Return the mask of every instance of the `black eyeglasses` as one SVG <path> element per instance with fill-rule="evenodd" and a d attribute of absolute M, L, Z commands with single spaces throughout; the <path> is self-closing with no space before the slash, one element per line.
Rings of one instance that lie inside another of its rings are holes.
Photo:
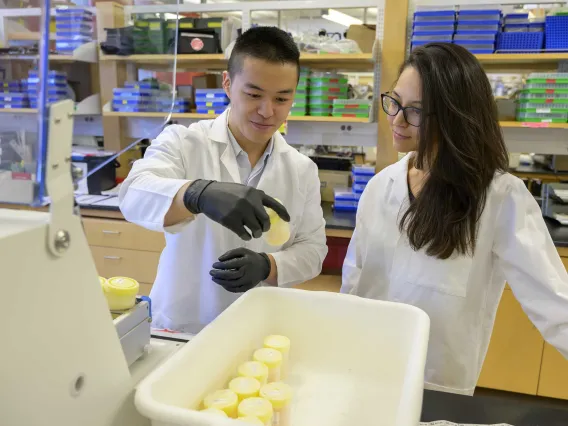
<path fill-rule="evenodd" d="M 382 107 L 385 113 L 391 116 L 395 116 L 402 110 L 404 118 L 408 124 L 415 127 L 419 127 L 425 114 L 424 114 L 422 109 L 410 106 L 404 107 L 395 99 L 387 93 L 381 94 Z"/>

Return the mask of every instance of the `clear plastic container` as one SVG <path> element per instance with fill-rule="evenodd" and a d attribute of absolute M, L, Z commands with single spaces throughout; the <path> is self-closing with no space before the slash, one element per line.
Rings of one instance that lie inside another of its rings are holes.
<path fill-rule="evenodd" d="M 347 88 L 333 88 L 331 89 L 313 88 L 310 93 L 309 99 L 312 100 L 318 98 L 328 97 L 328 99 L 347 98 L 348 90 Z"/>
<path fill-rule="evenodd" d="M 101 283 L 104 294 L 107 300 L 108 306 L 111 311 L 132 309 L 136 302 L 136 296 L 139 290 L 139 284 L 135 279 L 124 277 L 111 277 L 103 283 Z"/>
<path fill-rule="evenodd" d="M 518 111 L 540 113 L 568 113 L 568 104 L 554 103 L 548 103 L 550 104 L 542 103 L 521 103 L 518 107 Z"/>
<path fill-rule="evenodd" d="M 292 388 L 287 384 L 280 382 L 275 382 L 263 386 L 260 391 L 260 396 L 268 401 L 272 405 L 273 411 L 272 426 L 292 426 L 290 416 L 292 396 L 293 395 Z"/>
<path fill-rule="evenodd" d="M 266 426 L 271 426 L 273 415 L 273 409 L 271 404 L 266 399 L 258 397 L 245 399 L 241 402 L 238 407 L 238 417 L 255 417 L 259 419 Z"/>
<path fill-rule="evenodd" d="M 332 83 L 321 81 L 313 81 L 311 82 L 310 83 L 310 89 L 313 90 L 323 89 L 324 88 L 330 91 L 347 91 L 349 86 L 345 83 Z"/>
<path fill-rule="evenodd" d="M 228 389 L 224 389 L 212 393 L 206 396 L 203 402 L 203 404 L 206 409 L 211 408 L 217 409 L 223 411 L 228 417 L 237 418 L 238 397 L 236 393 Z"/>
<path fill-rule="evenodd" d="M 266 348 L 262 348 L 255 351 L 253 355 L 253 360 L 265 364 L 268 368 L 268 374 L 267 383 L 275 382 L 276 381 L 280 381 L 282 359 L 282 355 L 279 351 L 272 349 Z"/>
<path fill-rule="evenodd" d="M 568 121 L 568 113 L 565 114 L 561 113 L 551 113 L 547 114 L 543 113 L 537 113 L 521 112 L 517 114 L 517 121 L 534 122 L 564 123 Z"/>
<path fill-rule="evenodd" d="M 266 348 L 273 349 L 279 351 L 282 355 L 282 360 L 280 376 L 280 380 L 286 380 L 289 361 L 290 353 L 290 349 L 291 343 L 289 338 L 285 336 L 279 335 L 268 335 L 264 340 L 264 347 Z"/>
<path fill-rule="evenodd" d="M 240 377 L 250 377 L 255 379 L 259 381 L 263 385 L 267 383 L 268 376 L 269 370 L 267 366 L 261 362 L 254 361 L 250 361 L 242 364 L 238 367 L 237 372 Z"/>
<path fill-rule="evenodd" d="M 233 391 L 238 396 L 239 402 L 245 399 L 254 397 L 258 397 L 261 386 L 260 382 L 256 379 L 251 377 L 237 377 L 230 381 L 228 386 L 229 390 Z"/>

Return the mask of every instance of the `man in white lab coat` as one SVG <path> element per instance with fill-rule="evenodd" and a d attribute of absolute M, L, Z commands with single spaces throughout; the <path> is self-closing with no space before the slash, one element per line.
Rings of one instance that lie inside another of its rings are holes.
<path fill-rule="evenodd" d="M 166 246 L 161 256 L 156 279 L 151 294 L 153 304 L 154 326 L 192 333 L 198 332 L 244 292 L 262 283 L 288 287 L 319 275 L 327 251 L 324 222 L 320 197 L 320 184 L 315 163 L 288 145 L 278 131 L 291 109 L 299 76 L 299 51 L 290 36 L 275 27 L 258 27 L 243 33 L 236 42 L 223 79 L 223 86 L 231 102 L 231 107 L 217 119 L 201 121 L 190 126 L 173 125 L 168 127 L 152 142 L 143 159 L 137 161 L 120 191 L 120 207 L 126 219 L 151 230 L 166 232 Z M 271 226 L 265 207 L 271 208 L 290 225 L 290 239 L 280 247 L 267 245 L 262 236 Z"/>

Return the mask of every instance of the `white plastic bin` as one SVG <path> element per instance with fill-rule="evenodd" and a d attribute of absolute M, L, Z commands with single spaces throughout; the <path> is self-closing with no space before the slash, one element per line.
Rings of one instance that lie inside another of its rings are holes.
<path fill-rule="evenodd" d="M 140 384 L 136 393 L 136 405 L 141 414 L 149 418 L 154 426 L 235 426 L 241 424 L 236 421 L 196 411 L 205 395 L 225 386 L 234 375 L 239 364 L 250 359 L 254 350 L 261 347 L 264 337 L 271 334 L 283 334 L 292 340 L 287 382 L 294 390 L 291 418 L 291 426 L 417 426 L 420 420 L 425 365 L 429 331 L 429 318 L 422 310 L 408 305 L 370 300 L 349 295 L 276 288 L 257 288 L 245 294 L 184 347 Z"/>

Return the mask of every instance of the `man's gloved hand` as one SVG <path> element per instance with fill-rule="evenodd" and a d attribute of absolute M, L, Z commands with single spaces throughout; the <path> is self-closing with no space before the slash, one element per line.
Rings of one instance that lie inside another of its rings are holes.
<path fill-rule="evenodd" d="M 184 195 L 184 204 L 189 211 L 194 214 L 202 213 L 214 221 L 233 231 L 242 239 L 246 241 L 251 240 L 251 235 L 246 231 L 245 226 L 251 231 L 252 237 L 257 238 L 270 229 L 270 221 L 265 206 L 275 211 L 284 221 L 289 222 L 290 217 L 285 207 L 277 201 L 260 190 L 240 184 L 205 180 L 195 180 L 187 189 Z"/>
<path fill-rule="evenodd" d="M 245 248 L 239 248 L 229 251 L 220 257 L 218 262 L 214 263 L 210 272 L 213 281 L 228 291 L 234 293 L 240 293 L 245 292 L 253 288 L 268 277 L 271 271 L 271 265 L 269 257 L 264 253 L 257 253 Z"/>

